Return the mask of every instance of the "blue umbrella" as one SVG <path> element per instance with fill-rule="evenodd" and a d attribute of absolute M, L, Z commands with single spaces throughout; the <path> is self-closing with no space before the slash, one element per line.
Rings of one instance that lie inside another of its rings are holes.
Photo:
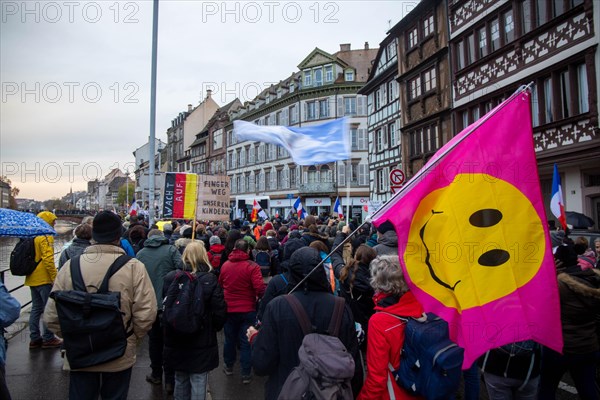
<path fill-rule="evenodd" d="M 22 238 L 46 235 L 56 235 L 56 231 L 47 223 L 42 219 L 31 213 L 17 211 L 8 209 L 0 208 L 0 237 L 17 237 Z"/>

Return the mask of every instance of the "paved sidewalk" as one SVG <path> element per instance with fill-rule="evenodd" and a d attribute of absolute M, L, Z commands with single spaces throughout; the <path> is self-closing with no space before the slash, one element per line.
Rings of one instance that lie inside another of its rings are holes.
<path fill-rule="evenodd" d="M 59 349 L 38 349 L 30 351 L 28 347 L 29 341 L 29 333 L 27 328 L 28 312 L 24 312 L 19 320 L 9 330 L 7 337 L 9 341 L 6 370 L 6 379 L 13 400 L 61 400 L 68 399 L 69 373 L 62 370 L 63 361 Z M 219 352 L 221 365 L 209 374 L 209 400 L 225 400 L 244 399 L 259 400 L 264 398 L 264 383 L 266 378 L 255 376 L 249 385 L 242 384 L 239 372 L 239 363 L 234 368 L 234 376 L 226 377 L 222 371 L 222 351 L 223 333 L 219 332 L 218 336 L 220 344 Z M 150 371 L 150 362 L 148 352 L 148 342 L 146 337 L 138 348 L 137 361 L 133 368 L 128 400 L 149 400 L 172 399 L 172 396 L 167 396 L 163 386 L 153 385 L 145 381 L 145 377 Z"/>

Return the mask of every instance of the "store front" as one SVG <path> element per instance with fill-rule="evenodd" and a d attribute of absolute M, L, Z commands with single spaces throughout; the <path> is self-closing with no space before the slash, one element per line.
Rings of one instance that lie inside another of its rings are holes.
<path fill-rule="evenodd" d="M 368 214 L 368 209 L 369 197 L 350 197 L 348 200 L 348 197 L 339 197 L 343 208 L 345 219 L 349 220 L 355 218 L 360 224 L 365 219 Z"/>
<path fill-rule="evenodd" d="M 270 215 L 272 217 L 276 217 L 278 216 L 283 219 L 287 219 L 293 210 L 293 203 L 296 199 L 272 199 L 270 205 L 271 206 Z"/>
<path fill-rule="evenodd" d="M 331 211 L 332 200 L 327 197 L 320 197 L 316 198 L 305 198 L 305 206 L 309 215 L 319 216 L 323 213 L 329 215 Z"/>

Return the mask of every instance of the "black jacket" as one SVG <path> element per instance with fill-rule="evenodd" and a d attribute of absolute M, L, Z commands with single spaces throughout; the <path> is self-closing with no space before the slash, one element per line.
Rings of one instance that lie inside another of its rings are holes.
<path fill-rule="evenodd" d="M 226 319 L 226 305 L 222 289 L 218 284 L 217 278 L 213 273 L 197 272 L 196 275 L 203 286 L 203 293 L 207 313 L 204 328 L 196 334 L 183 334 L 175 331 L 165 326 L 164 353 L 164 361 L 165 365 L 176 371 L 183 371 L 191 373 L 202 373 L 210 371 L 218 367 L 219 363 L 219 356 L 216 332 L 222 329 Z M 165 277 L 163 295 L 165 294 L 177 271 L 173 271 Z"/>
<path fill-rule="evenodd" d="M 298 354 L 303 338 L 303 332 L 290 305 L 282 295 L 271 301 L 266 307 L 263 317 L 261 328 L 252 345 L 252 364 L 256 375 L 270 375 L 266 385 L 265 396 L 267 400 L 276 400 L 285 381 L 291 370 L 299 364 Z M 296 297 L 304 308 L 317 332 L 323 333 L 327 331 L 333 311 L 335 299 L 333 295 L 323 269 L 317 269 L 292 296 Z M 293 281 L 298 282 L 321 261 L 319 253 L 316 249 L 304 247 L 294 252 L 290 260 L 290 274 Z M 356 366 L 360 366 L 358 344 L 354 322 L 350 307 L 346 304 L 338 338 L 354 358 Z M 362 384 L 362 368 L 357 368 L 352 383 L 354 395 L 358 395 Z"/>

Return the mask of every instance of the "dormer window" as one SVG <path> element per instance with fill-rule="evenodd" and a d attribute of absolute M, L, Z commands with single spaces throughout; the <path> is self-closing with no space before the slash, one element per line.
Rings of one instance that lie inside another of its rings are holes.
<path fill-rule="evenodd" d="M 329 65 L 325 66 L 325 82 L 329 83 L 332 82 L 333 82 L 333 69 L 332 65 Z"/>
<path fill-rule="evenodd" d="M 304 86 L 307 87 L 312 85 L 312 71 L 308 70 L 310 71 L 304 71 Z"/>
<path fill-rule="evenodd" d="M 354 71 L 352 70 L 347 70 L 345 73 L 345 81 L 349 82 L 354 81 Z"/>
<path fill-rule="evenodd" d="M 289 92 L 292 93 L 294 92 L 295 88 L 295 86 L 294 81 L 291 81 L 289 85 Z"/>

